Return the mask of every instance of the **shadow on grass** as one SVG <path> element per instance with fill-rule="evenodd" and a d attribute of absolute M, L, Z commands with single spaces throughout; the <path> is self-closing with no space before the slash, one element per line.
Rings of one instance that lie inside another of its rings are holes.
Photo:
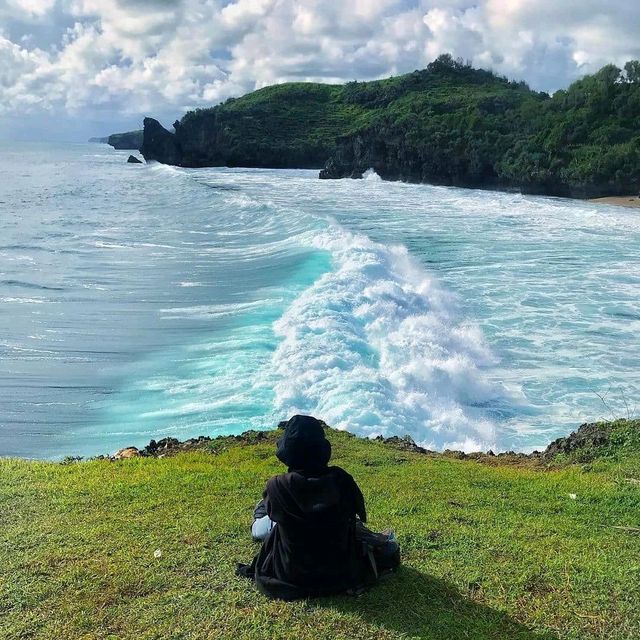
<path fill-rule="evenodd" d="M 317 602 L 319 607 L 330 608 L 345 613 L 358 615 L 365 623 L 373 624 L 393 632 L 431 640 L 554 640 L 558 637 L 553 633 L 535 632 L 501 612 L 463 596 L 454 586 L 442 580 L 421 573 L 404 565 L 395 575 L 386 577 L 383 581 L 368 593 L 358 598 L 333 598 Z"/>

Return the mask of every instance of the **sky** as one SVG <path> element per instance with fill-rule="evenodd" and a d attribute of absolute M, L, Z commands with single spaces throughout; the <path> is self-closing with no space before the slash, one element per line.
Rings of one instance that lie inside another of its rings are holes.
<path fill-rule="evenodd" d="M 446 52 L 515 79 L 527 81 L 532 88 L 552 92 L 612 61 L 621 67 L 627 59 L 640 59 L 640 1 L 631 0 L 0 0 L 0 139 L 26 140 L 31 139 L 80 141 L 118 131 L 140 128 L 144 115 L 153 115 L 168 125 L 190 108 L 210 106 L 266 85 L 294 80 L 336 82 L 373 79 L 424 68 L 435 57 Z"/>

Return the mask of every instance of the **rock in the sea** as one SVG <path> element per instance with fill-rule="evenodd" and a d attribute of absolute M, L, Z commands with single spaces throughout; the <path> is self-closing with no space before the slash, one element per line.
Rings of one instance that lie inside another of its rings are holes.
<path fill-rule="evenodd" d="M 127 447 L 122 449 L 121 449 L 114 454 L 113 459 L 116 460 L 128 459 L 142 456 L 141 453 L 136 447 Z"/>
<path fill-rule="evenodd" d="M 140 159 L 133 155 L 129 155 L 127 162 L 128 163 L 142 163 L 142 161 Z"/>

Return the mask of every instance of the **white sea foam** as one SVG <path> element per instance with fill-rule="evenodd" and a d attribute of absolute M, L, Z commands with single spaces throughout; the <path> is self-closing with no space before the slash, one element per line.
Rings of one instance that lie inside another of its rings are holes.
<path fill-rule="evenodd" d="M 276 404 L 283 415 L 298 412 L 314 414 L 336 427 L 369 436 L 411 433 L 415 440 L 429 447 L 475 450 L 495 446 L 495 428 L 480 407 L 507 394 L 504 388 L 488 382 L 482 371 L 495 363 L 479 329 L 460 319 L 455 298 L 430 277 L 402 246 L 385 247 L 362 236 L 352 234 L 336 225 L 329 231 L 314 238 L 314 247 L 332 252 L 335 268 L 317 281 L 298 298 L 275 324 L 275 331 L 282 340 L 273 357 L 271 365 L 279 377 L 275 384 Z"/>
<path fill-rule="evenodd" d="M 377 182 L 381 181 L 381 178 L 372 167 L 363 174 L 363 179 L 367 181 Z"/>
<path fill-rule="evenodd" d="M 281 302 L 281 299 L 264 299 L 253 302 L 210 305 L 201 305 L 185 307 L 176 307 L 160 309 L 158 312 L 164 316 L 179 317 L 204 318 L 211 318 L 237 315 L 261 308 L 267 305 Z"/>

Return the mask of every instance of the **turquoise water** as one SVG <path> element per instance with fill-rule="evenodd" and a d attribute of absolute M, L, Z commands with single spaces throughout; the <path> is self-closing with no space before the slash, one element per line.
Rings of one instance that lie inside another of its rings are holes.
<path fill-rule="evenodd" d="M 45 457 L 107 453 L 127 444 L 144 445 L 152 438 L 238 433 L 249 428 L 268 428 L 295 412 L 311 413 L 342 429 L 369 436 L 409 433 L 425 446 L 530 450 L 588 420 L 635 413 L 640 379 L 640 221 L 637 211 L 558 199 L 385 182 L 372 175 L 362 181 L 318 181 L 316 172 L 233 169 L 184 170 L 158 165 L 126 165 L 127 154 L 102 145 L 3 145 L 0 153 L 0 454 Z"/>

